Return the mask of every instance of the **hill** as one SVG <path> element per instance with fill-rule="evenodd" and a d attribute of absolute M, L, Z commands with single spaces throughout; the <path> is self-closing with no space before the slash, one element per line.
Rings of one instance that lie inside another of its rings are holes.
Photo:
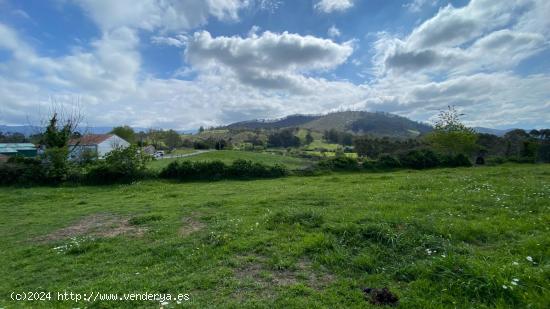
<path fill-rule="evenodd" d="M 268 120 L 261 120 L 263 119 L 256 120 L 244 121 L 231 124 L 224 128 L 231 129 L 244 129 L 248 130 L 259 129 L 276 129 L 290 127 L 299 127 L 322 116 L 310 115 L 303 115 L 295 114 L 297 115 L 292 115 L 278 119 Z"/>
<path fill-rule="evenodd" d="M 496 129 L 481 127 L 474 127 L 473 129 L 478 133 L 492 134 L 493 135 L 499 136 L 503 136 L 508 132 L 514 130 L 512 129 Z"/>
<path fill-rule="evenodd" d="M 291 127 L 297 127 L 322 132 L 326 130 L 335 129 L 339 131 L 346 131 L 359 134 L 369 134 L 375 136 L 383 136 L 405 138 L 410 137 L 414 137 L 432 130 L 432 126 L 414 121 L 407 118 L 388 113 L 376 112 L 354 111 L 345 111 L 343 112 L 336 112 L 323 115 L 292 115 L 281 119 L 273 120 L 256 120 L 240 122 L 228 125 L 224 128 L 237 129 L 275 129 Z"/>

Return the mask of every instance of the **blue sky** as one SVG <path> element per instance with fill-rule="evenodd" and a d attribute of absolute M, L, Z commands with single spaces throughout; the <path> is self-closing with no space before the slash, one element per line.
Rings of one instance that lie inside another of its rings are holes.
<path fill-rule="evenodd" d="M 293 1 L 257 0 L 67 0 L 23 1 L 0 0 L 0 124 L 13 125 L 39 121 L 53 103 L 69 107 L 78 105 L 90 126 L 128 125 L 185 129 L 221 124 L 255 118 L 273 118 L 295 113 L 323 113 L 340 110 L 361 110 L 393 112 L 420 121 L 432 121 L 438 110 L 453 104 L 464 113 L 466 124 L 499 128 L 518 127 L 550 127 L 550 41 L 549 2 L 541 0 L 502 1 L 484 0 L 461 1 L 427 0 L 385 1 L 379 0 L 297 0 Z"/>

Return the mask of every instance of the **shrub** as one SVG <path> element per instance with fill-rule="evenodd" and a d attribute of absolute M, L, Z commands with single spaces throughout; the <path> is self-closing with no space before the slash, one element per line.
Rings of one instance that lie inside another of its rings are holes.
<path fill-rule="evenodd" d="M 199 161 L 174 161 L 161 171 L 160 176 L 162 178 L 185 180 L 217 180 L 223 178 L 236 178 L 240 179 L 263 178 L 272 178 L 285 176 L 289 173 L 284 166 L 278 165 L 270 166 L 255 162 L 244 160 L 236 160 L 229 166 L 220 161 L 207 161 L 203 162 Z"/>
<path fill-rule="evenodd" d="M 398 159 L 392 156 L 388 155 L 384 155 L 380 157 L 376 163 L 377 167 L 386 169 L 397 168 L 401 167 L 401 164 Z"/>
<path fill-rule="evenodd" d="M 234 161 L 227 171 L 230 178 L 270 178 L 281 177 L 287 175 L 288 173 L 285 167 L 281 165 L 277 164 L 273 166 L 269 166 L 256 162 L 245 160 L 239 160 Z"/>
<path fill-rule="evenodd" d="M 441 158 L 441 165 L 447 167 L 469 167 L 473 165 L 466 155 L 463 154 L 459 154 L 455 156 L 448 155 Z"/>
<path fill-rule="evenodd" d="M 5 163 L 0 165 L 0 185 L 19 185 L 42 184 L 49 183 L 47 166 L 42 163 L 39 159 L 18 157 L 12 157 Z"/>
<path fill-rule="evenodd" d="M 184 180 L 216 180 L 222 178 L 226 173 L 227 166 L 222 161 L 208 161 L 204 162 L 200 161 L 192 162 L 194 161 L 175 161 L 170 163 L 167 167 L 162 170 L 159 176 L 162 178 L 166 178 Z"/>
<path fill-rule="evenodd" d="M 98 161 L 90 167 L 86 175 L 85 180 L 86 182 L 96 184 L 108 184 L 118 182 L 126 182 L 144 178 L 148 174 L 146 164 L 150 159 L 150 157 L 138 151 L 137 147 L 132 145 L 132 146 L 125 148 L 119 148 L 112 151 L 107 154 L 104 160 Z"/>
<path fill-rule="evenodd" d="M 405 154 L 401 155 L 399 159 L 403 167 L 418 169 L 432 168 L 440 165 L 441 163 L 437 155 L 432 150 L 426 149 L 421 150 L 412 150 Z"/>
<path fill-rule="evenodd" d="M 488 165 L 498 165 L 506 163 L 506 158 L 501 156 L 494 156 L 486 158 L 485 163 Z"/>
<path fill-rule="evenodd" d="M 318 166 L 323 169 L 336 170 L 356 170 L 360 167 L 359 166 L 357 159 L 345 156 L 339 156 L 331 158 L 325 159 L 319 162 Z"/>

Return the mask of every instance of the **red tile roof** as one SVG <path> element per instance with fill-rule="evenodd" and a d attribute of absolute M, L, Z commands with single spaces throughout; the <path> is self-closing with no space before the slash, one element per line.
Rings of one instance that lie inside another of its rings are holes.
<path fill-rule="evenodd" d="M 71 145 L 78 145 L 76 144 L 83 145 L 95 145 L 99 144 L 107 139 L 112 136 L 114 135 L 112 134 L 88 134 L 79 138 L 71 139 L 68 144 Z"/>

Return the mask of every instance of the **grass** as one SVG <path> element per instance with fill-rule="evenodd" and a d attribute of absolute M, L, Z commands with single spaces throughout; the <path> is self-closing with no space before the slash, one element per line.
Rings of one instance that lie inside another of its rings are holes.
<path fill-rule="evenodd" d="M 175 149 L 174 151 L 168 153 L 171 155 L 177 155 L 188 154 L 196 152 L 197 150 L 190 148 L 183 148 L 179 149 Z"/>
<path fill-rule="evenodd" d="M 302 168 L 310 164 L 309 160 L 289 156 L 285 156 L 274 154 L 263 152 L 265 153 L 243 151 L 227 150 L 223 150 L 221 151 L 212 151 L 184 158 L 155 160 L 150 163 L 150 167 L 154 169 L 160 169 L 166 166 L 171 162 L 175 160 L 209 161 L 215 160 L 219 160 L 229 164 L 238 159 L 252 160 L 252 161 L 264 163 L 270 165 L 281 164 L 290 169 L 295 169 Z"/>
<path fill-rule="evenodd" d="M 10 291 L 56 291 L 122 293 L 188 293 L 191 299 L 183 305 L 195 308 L 215 307 L 252 308 L 370 308 L 360 289 L 366 287 L 387 287 L 399 297 L 402 308 L 546 308 L 550 301 L 549 281 L 550 275 L 550 165 L 505 165 L 496 167 L 445 169 L 383 173 L 346 173 L 312 177 L 291 177 L 271 180 L 182 183 L 150 181 L 104 187 L 20 188 L 0 188 L 0 278 L 0 307 L 127 308 L 142 307 L 159 308 L 159 302 L 60 302 L 56 301 L 14 302 L 9 300 Z M 97 224 L 87 233 L 66 227 L 85 225 L 86 221 Z M 108 224 L 99 224 L 106 218 L 115 218 Z M 164 308 L 175 307 L 176 303 L 172 301 Z"/>

